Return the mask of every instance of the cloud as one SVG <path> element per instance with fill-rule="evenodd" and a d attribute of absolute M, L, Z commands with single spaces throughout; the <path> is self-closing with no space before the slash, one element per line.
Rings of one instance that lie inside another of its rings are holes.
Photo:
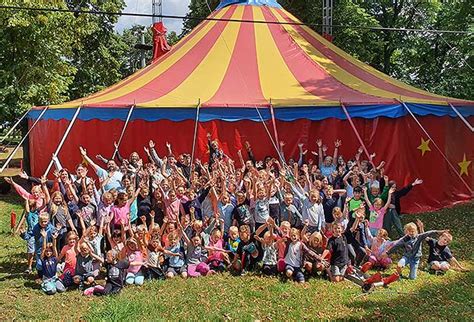
<path fill-rule="evenodd" d="M 188 11 L 190 0 L 163 0 L 163 15 L 173 15 L 184 16 Z M 152 24 L 152 17 L 121 16 L 115 26 L 116 31 L 120 32 L 134 25 L 141 25 L 148 26 Z M 126 6 L 123 12 L 143 13 L 150 14 L 152 13 L 152 0 L 125 0 Z M 183 20 L 177 19 L 164 19 L 163 21 L 168 30 L 177 32 L 178 34 L 181 32 Z"/>

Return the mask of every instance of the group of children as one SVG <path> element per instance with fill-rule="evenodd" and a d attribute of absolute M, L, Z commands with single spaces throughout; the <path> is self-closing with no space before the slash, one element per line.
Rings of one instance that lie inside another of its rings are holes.
<path fill-rule="evenodd" d="M 180 277 L 185 278 L 205 276 L 228 271 L 236 275 L 244 275 L 251 270 L 269 276 L 279 276 L 302 283 L 310 276 L 323 276 L 336 283 L 348 278 L 367 290 L 379 285 L 385 286 L 398 279 L 404 266 L 410 266 L 409 279 L 415 279 L 424 240 L 429 246 L 429 267 L 434 271 L 447 271 L 451 265 L 463 269 L 448 249 L 453 236 L 447 231 L 425 231 L 422 223 L 409 223 L 402 229 L 400 219 L 400 198 L 423 181 L 417 180 L 400 190 L 384 173 L 384 162 L 377 166 L 370 160 L 361 160 L 362 149 L 358 150 L 353 159 L 346 162 L 338 153 L 340 141 L 335 142 L 333 157 L 327 154 L 327 147 L 317 140 L 318 151 L 312 153 L 318 160 L 305 160 L 307 152 L 299 145 L 299 160 L 284 160 L 283 151 L 279 151 L 280 161 L 270 157 L 258 162 L 254 158 L 251 145 L 246 143 L 247 161 L 238 150 L 240 166 L 225 154 L 208 134 L 210 159 L 206 164 L 185 154 L 175 157 L 169 143 L 166 156 L 159 157 L 152 140 L 144 149 L 148 160 L 142 160 L 136 151 L 126 159 L 122 158 L 116 145 L 117 161 L 98 155 L 94 161 L 81 146 L 82 163 L 77 166 L 74 173 L 63 167 L 57 157 L 53 158 L 56 168 L 54 180 L 29 177 L 25 172 L 20 175 L 33 185 L 30 193 L 10 178 L 6 179 L 25 200 L 25 214 L 16 228 L 27 242 L 28 273 L 32 273 L 34 264 L 43 289 L 48 295 L 78 287 L 87 295 L 117 294 L 125 285 L 141 285 L 146 280 Z M 390 257 L 398 248 L 404 251 L 394 273 L 385 278 L 379 273 L 370 276 L 366 273 L 373 268 L 388 269 L 391 263 Z M 393 225 L 401 238 L 395 241 L 387 239 Z M 98 182 L 87 175 L 89 167 L 95 170 Z M 104 278 L 106 283 L 96 283 Z"/>

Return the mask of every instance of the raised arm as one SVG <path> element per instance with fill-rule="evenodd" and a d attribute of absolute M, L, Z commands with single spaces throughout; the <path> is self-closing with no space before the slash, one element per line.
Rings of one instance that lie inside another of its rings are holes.
<path fill-rule="evenodd" d="M 323 163 L 323 152 L 322 148 L 323 144 L 321 139 L 318 139 L 316 142 L 316 143 L 318 147 L 319 162 L 319 166 L 321 166 Z"/>
<path fill-rule="evenodd" d="M 387 200 L 383 208 L 383 209 L 387 210 L 390 205 L 392 196 L 393 196 L 394 191 L 395 193 L 395 188 L 393 187 L 389 189 Z"/>
<path fill-rule="evenodd" d="M 102 171 L 100 170 L 104 171 L 101 167 L 96 164 L 87 154 L 87 150 L 81 146 L 79 147 L 81 155 L 94 169 L 97 172 Z"/>
<path fill-rule="evenodd" d="M 372 203 L 371 203 L 367 193 L 367 186 L 364 185 L 362 188 L 364 193 L 364 197 L 365 201 L 369 207 L 372 207 Z"/>
<path fill-rule="evenodd" d="M 337 166 L 338 152 L 339 147 L 341 146 L 341 140 L 336 140 L 334 144 L 335 145 L 333 159 L 333 165 L 336 166 Z"/>

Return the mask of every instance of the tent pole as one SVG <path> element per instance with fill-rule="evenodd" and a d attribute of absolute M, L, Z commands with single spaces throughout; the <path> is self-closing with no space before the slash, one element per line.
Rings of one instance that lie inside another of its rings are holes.
<path fill-rule="evenodd" d="M 201 107 L 200 98 L 196 107 L 196 113 L 194 130 L 192 147 L 191 160 L 191 164 L 192 166 L 194 162 L 195 148 L 196 140 L 199 121 L 200 105 Z"/>
<path fill-rule="evenodd" d="M 125 123 L 122 129 L 122 131 L 113 154 L 111 159 L 113 160 L 115 157 L 117 153 L 124 135 L 130 119 L 133 111 L 136 105 L 134 103 L 129 110 Z"/>
<path fill-rule="evenodd" d="M 26 111 L 23 115 L 10 129 L 7 133 L 0 141 L 1 144 L 14 130 L 27 115 L 31 110 L 31 107 L 30 109 Z"/>
<path fill-rule="evenodd" d="M 448 103 L 449 105 L 453 110 L 465 124 L 470 130 L 472 132 L 474 132 L 474 128 L 468 121 L 459 111 L 453 104 L 449 103 Z"/>
<path fill-rule="evenodd" d="M 440 153 L 445 160 L 453 171 L 454 171 L 459 178 L 466 187 L 471 194 L 472 196 L 473 192 L 470 187 L 462 177 L 454 166 L 433 139 L 419 121 L 415 116 L 408 106 L 404 102 L 400 102 L 409 113 L 423 132 L 433 143 L 435 147 Z"/>
<path fill-rule="evenodd" d="M 276 142 L 276 143 L 280 143 L 279 138 L 277 130 L 275 116 L 274 112 L 273 105 L 270 100 L 270 110 L 272 119 L 274 134 Z"/>
<path fill-rule="evenodd" d="M 82 105 L 79 105 L 65 132 L 56 150 L 53 155 L 53 156 L 57 156 L 59 153 L 65 141 L 75 122 L 77 118 L 82 107 Z M 52 158 L 43 176 L 47 176 L 54 162 L 54 158 Z"/>
<path fill-rule="evenodd" d="M 270 139 L 272 144 L 277 152 L 277 154 L 283 166 L 286 166 L 286 163 L 282 155 L 281 156 L 281 152 L 273 139 L 273 138 L 257 106 L 256 105 L 254 106 L 265 129 Z"/>
<path fill-rule="evenodd" d="M 375 164 L 374 164 L 372 159 L 365 144 L 356 128 L 354 123 L 347 109 L 343 103 L 341 102 L 340 104 L 356 136 L 356 137 L 361 145 L 369 161 L 374 168 L 375 166 Z"/>
<path fill-rule="evenodd" d="M 26 139 L 30 133 L 42 117 L 45 112 L 49 109 L 49 106 L 48 106 L 46 107 L 45 107 L 36 120 L 26 134 L 15 148 L 10 154 L 8 157 L 0 170 L 0 173 L 2 173 L 8 165 L 15 154 L 20 147 Z"/>

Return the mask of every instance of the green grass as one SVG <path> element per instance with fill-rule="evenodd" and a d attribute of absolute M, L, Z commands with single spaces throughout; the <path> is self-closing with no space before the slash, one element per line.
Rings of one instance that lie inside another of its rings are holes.
<path fill-rule="evenodd" d="M 75 291 L 53 296 L 44 295 L 32 279 L 26 278 L 20 273 L 27 267 L 24 257 L 25 244 L 19 237 L 11 237 L 9 230 L 9 214 L 12 209 L 21 214 L 21 205 L 18 198 L 11 196 L 1 196 L 0 211 L 4 214 L 0 220 L 0 320 L 10 319 L 125 320 L 229 320 L 269 320 L 340 319 L 439 320 L 474 320 L 474 273 L 449 272 L 446 276 L 433 276 L 421 270 L 416 281 L 403 280 L 394 284 L 388 289 L 379 289 L 370 294 L 362 294 L 359 288 L 347 281 L 336 285 L 314 278 L 304 285 L 298 285 L 292 282 L 283 282 L 275 278 L 261 278 L 257 276 L 233 277 L 227 274 L 203 278 L 186 280 L 179 279 L 150 282 L 141 287 L 127 287 L 120 295 L 106 298 L 87 298 Z M 451 249 L 459 260 L 471 270 L 474 266 L 474 248 L 472 244 L 472 230 L 474 207 L 474 203 L 416 216 L 406 216 L 405 221 L 421 217 L 427 229 L 449 228 L 455 236 Z"/>

